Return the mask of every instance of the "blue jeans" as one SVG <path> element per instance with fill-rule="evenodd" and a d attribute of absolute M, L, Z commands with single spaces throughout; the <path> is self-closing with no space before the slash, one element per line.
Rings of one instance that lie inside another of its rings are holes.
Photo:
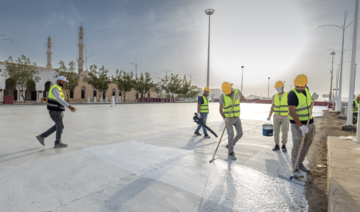
<path fill-rule="evenodd" d="M 56 131 L 56 136 L 55 145 L 60 143 L 61 141 L 61 135 L 63 131 L 64 127 L 63 120 L 63 112 L 59 111 L 49 111 L 50 118 L 55 122 L 55 125 L 48 129 L 47 131 L 40 135 L 43 138 L 45 138 L 52 134 L 52 133 Z"/>
<path fill-rule="evenodd" d="M 200 124 L 199 124 L 195 132 L 199 132 L 202 127 L 203 129 L 204 135 L 207 135 L 207 129 Z M 200 119 L 202 123 L 206 124 L 207 116 L 209 114 L 205 113 L 200 113 L 202 117 L 202 119 Z"/>

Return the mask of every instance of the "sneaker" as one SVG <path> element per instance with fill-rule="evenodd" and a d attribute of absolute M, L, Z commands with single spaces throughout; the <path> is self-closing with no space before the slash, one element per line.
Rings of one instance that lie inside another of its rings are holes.
<path fill-rule="evenodd" d="M 284 145 L 283 144 L 281 148 L 283 152 L 287 152 L 286 146 Z"/>
<path fill-rule="evenodd" d="M 54 148 L 63 148 L 68 146 L 68 145 L 60 142 L 59 144 L 55 144 Z"/>
<path fill-rule="evenodd" d="M 299 165 L 299 169 L 305 172 L 309 173 L 310 171 L 308 168 L 303 165 L 303 163 L 300 163 Z"/>
<path fill-rule="evenodd" d="M 304 176 L 300 171 L 299 169 L 296 169 L 294 173 L 294 177 L 297 178 L 304 178 Z"/>
<path fill-rule="evenodd" d="M 234 152 L 233 152 L 229 154 L 228 157 L 229 159 L 236 160 L 236 158 Z"/>
<path fill-rule="evenodd" d="M 44 138 L 43 138 L 39 135 L 40 136 L 36 136 L 37 140 L 39 141 L 41 145 L 45 146 L 44 142 Z"/>
<path fill-rule="evenodd" d="M 279 144 L 278 146 L 277 143 L 273 149 L 271 150 L 276 151 L 280 150 Z"/>
<path fill-rule="evenodd" d="M 200 132 L 195 132 L 194 134 L 199 136 L 203 135 L 199 133 Z"/>
<path fill-rule="evenodd" d="M 204 138 L 210 138 L 210 136 L 206 134 L 205 136 L 204 134 Z"/>

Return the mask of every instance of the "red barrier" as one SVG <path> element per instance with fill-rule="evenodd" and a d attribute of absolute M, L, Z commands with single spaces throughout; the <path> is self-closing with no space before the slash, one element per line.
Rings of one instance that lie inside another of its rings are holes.
<path fill-rule="evenodd" d="M 3 99 L 3 104 L 14 104 L 14 97 L 12 96 L 4 96 Z"/>

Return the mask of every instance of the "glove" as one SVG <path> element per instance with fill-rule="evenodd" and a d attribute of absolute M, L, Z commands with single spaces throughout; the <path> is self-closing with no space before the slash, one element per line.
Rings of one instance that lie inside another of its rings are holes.
<path fill-rule="evenodd" d="M 200 119 L 202 119 L 202 117 L 200 113 L 197 113 L 197 117 Z"/>
<path fill-rule="evenodd" d="M 315 93 L 313 93 L 312 98 L 313 100 L 317 100 L 319 97 L 319 95 Z"/>
<path fill-rule="evenodd" d="M 307 133 L 309 132 L 308 126 L 307 128 L 305 125 L 303 125 L 300 127 L 299 128 L 302 132 L 302 136 L 303 136 Z"/>
<path fill-rule="evenodd" d="M 270 121 L 271 120 L 271 116 L 268 116 L 267 119 L 267 121 Z"/>

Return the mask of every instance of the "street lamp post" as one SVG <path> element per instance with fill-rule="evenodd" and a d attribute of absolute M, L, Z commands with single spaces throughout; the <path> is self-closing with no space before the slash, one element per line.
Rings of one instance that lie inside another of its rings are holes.
<path fill-rule="evenodd" d="M 244 66 L 241 66 L 242 70 L 242 74 L 241 83 L 241 92 L 243 95 L 243 72 Z"/>
<path fill-rule="evenodd" d="M 270 77 L 268 77 L 268 98 L 269 100 L 269 95 L 270 81 Z"/>
<path fill-rule="evenodd" d="M 193 76 L 197 75 L 195 74 L 185 74 L 190 77 L 190 83 L 191 81 L 192 76 Z"/>
<path fill-rule="evenodd" d="M 135 63 L 130 62 L 131 65 L 132 63 L 135 67 L 135 79 L 137 79 L 137 66 L 141 64 L 142 63 L 137 63 L 137 59 L 136 58 Z M 137 92 L 135 89 L 135 91 L 134 97 L 135 99 L 135 103 L 137 100 L 136 96 Z"/>
<path fill-rule="evenodd" d="M 331 52 L 332 58 L 332 65 L 331 76 L 330 87 L 329 102 L 331 102 L 332 98 L 331 99 L 332 95 L 332 89 L 333 75 L 333 68 L 334 58 L 335 52 L 333 51 Z"/>
<path fill-rule="evenodd" d="M 208 14 L 209 18 L 209 22 L 208 35 L 208 52 L 207 67 L 207 87 L 209 87 L 209 68 L 210 52 L 210 17 L 215 11 L 214 9 L 206 9 L 205 12 L 207 16 Z"/>
<path fill-rule="evenodd" d="M 168 82 L 167 73 L 170 72 L 171 72 L 171 70 L 167 70 L 167 66 L 165 70 L 161 70 L 166 73 L 166 88 L 168 86 Z"/>

